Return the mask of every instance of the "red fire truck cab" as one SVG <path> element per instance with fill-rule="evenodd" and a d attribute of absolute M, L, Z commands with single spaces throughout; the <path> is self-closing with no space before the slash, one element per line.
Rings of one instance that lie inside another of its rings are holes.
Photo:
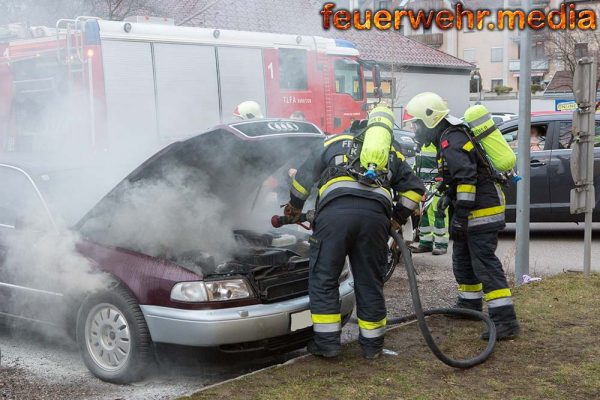
<path fill-rule="evenodd" d="M 25 29 L 27 35 L 0 38 L 0 151 L 11 152 L 44 150 L 67 141 L 96 149 L 109 149 L 117 143 L 154 146 L 192 135 L 220 123 L 232 122 L 234 109 L 242 101 L 253 100 L 259 103 L 265 116 L 272 118 L 301 118 L 314 123 L 330 134 L 340 133 L 349 127 L 353 120 L 365 117 L 366 96 L 363 69 L 357 49 L 348 41 L 311 36 L 275 34 L 176 26 L 163 23 L 124 21 L 107 21 L 86 17 L 73 20 L 60 20 L 55 29 L 40 27 Z"/>

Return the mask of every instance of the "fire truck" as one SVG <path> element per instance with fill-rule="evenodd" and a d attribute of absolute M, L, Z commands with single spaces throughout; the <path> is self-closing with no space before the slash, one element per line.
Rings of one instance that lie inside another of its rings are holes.
<path fill-rule="evenodd" d="M 12 26 L 0 28 L 0 152 L 36 152 L 67 143 L 105 150 L 117 144 L 156 146 L 196 134 L 213 125 L 231 121 L 233 111 L 241 101 L 252 100 L 258 102 L 267 118 L 300 118 L 314 123 L 329 135 L 344 132 L 354 120 L 366 117 L 365 63 L 359 59 L 359 52 L 351 42 L 314 36 L 276 34 L 175 26 L 171 20 L 139 17 L 123 21 L 105 21 L 91 16 L 58 21 L 55 28 Z"/>

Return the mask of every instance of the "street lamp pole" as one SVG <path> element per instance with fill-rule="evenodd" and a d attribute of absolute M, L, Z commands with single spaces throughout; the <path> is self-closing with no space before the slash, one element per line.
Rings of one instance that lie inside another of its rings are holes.
<path fill-rule="evenodd" d="M 522 178 L 517 184 L 516 225 L 516 245 L 515 276 L 517 284 L 522 284 L 524 274 L 529 274 L 530 212 L 530 143 L 531 109 L 531 36 L 530 31 L 527 26 L 521 31 L 520 46 L 519 101 L 519 110 L 517 167 L 519 173 Z M 526 13 L 531 9 L 531 0 L 523 0 L 523 8 Z"/>

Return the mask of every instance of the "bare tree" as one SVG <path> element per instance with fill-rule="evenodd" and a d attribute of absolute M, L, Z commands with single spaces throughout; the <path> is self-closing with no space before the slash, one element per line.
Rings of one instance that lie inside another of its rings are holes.
<path fill-rule="evenodd" d="M 46 0 L 42 1 L 36 0 L 0 0 L 0 25 L 13 22 L 21 22 L 31 25 L 45 25 L 52 26 L 59 18 L 71 18 L 81 15 L 91 15 L 110 20 L 122 20 L 129 16 L 138 14 L 147 15 L 151 14 L 158 15 L 165 15 L 169 13 L 167 7 L 175 2 L 155 0 Z"/>
<path fill-rule="evenodd" d="M 109 20 L 122 20 L 129 16 L 136 15 L 145 15 L 163 11 L 164 7 L 161 3 L 165 2 L 146 0 L 90 0 L 91 5 L 90 10 L 93 15 L 100 16 Z"/>
<path fill-rule="evenodd" d="M 575 55 L 575 45 L 578 43 L 588 43 L 590 54 L 595 56 L 597 60 L 600 53 L 600 33 L 594 32 L 573 30 L 555 31 L 549 30 L 545 36 L 546 52 L 552 60 L 559 60 L 564 63 L 565 69 L 574 74 L 577 62 Z"/>
<path fill-rule="evenodd" d="M 178 25 L 201 25 L 200 21 L 198 20 L 201 15 L 214 6 L 218 4 L 221 0 L 196 0 L 190 4 L 186 4 L 186 9 L 178 11 L 178 15 L 188 15 L 175 23 Z"/>

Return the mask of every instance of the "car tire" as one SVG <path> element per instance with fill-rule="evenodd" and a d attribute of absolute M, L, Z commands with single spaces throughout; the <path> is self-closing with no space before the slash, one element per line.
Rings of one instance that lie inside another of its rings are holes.
<path fill-rule="evenodd" d="M 134 382 L 143 378 L 149 367 L 153 362 L 153 348 L 151 338 L 142 312 L 135 297 L 125 288 L 120 285 L 108 290 L 92 294 L 84 300 L 77 314 L 76 335 L 77 342 L 84 362 L 87 367 L 95 376 L 104 381 L 120 384 Z"/>

